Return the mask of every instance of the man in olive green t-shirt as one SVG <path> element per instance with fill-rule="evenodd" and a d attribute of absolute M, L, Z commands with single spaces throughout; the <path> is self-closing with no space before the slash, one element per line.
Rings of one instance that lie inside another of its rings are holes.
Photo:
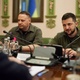
<path fill-rule="evenodd" d="M 76 20 L 76 16 L 73 13 L 67 13 L 62 16 L 62 25 L 63 25 L 63 29 L 65 30 L 62 32 L 59 33 L 51 41 L 50 44 L 58 44 L 58 45 L 62 45 L 63 46 L 63 53 L 69 55 L 69 57 L 76 56 L 77 55 L 77 50 L 80 47 L 80 39 L 79 36 L 80 36 L 80 30 L 77 28 L 78 24 Z M 75 40 L 76 38 L 77 40 Z M 78 39 L 77 38 L 78 38 Z M 75 40 L 75 41 L 74 40 Z"/>

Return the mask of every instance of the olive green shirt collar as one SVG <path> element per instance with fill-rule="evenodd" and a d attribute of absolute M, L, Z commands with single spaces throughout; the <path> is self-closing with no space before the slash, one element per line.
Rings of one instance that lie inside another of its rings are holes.
<path fill-rule="evenodd" d="M 34 30 L 32 26 L 32 23 L 29 27 L 29 29 L 25 32 L 34 32 Z M 19 26 L 16 30 L 16 31 L 20 31 Z"/>

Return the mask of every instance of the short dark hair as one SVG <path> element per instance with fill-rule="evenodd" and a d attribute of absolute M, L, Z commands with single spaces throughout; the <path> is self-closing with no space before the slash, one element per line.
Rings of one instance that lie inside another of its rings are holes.
<path fill-rule="evenodd" d="M 69 18 L 72 18 L 75 23 L 76 21 L 76 16 L 72 13 L 66 13 L 62 16 L 62 20 L 65 20 Z"/>
<path fill-rule="evenodd" d="M 22 11 L 18 14 L 23 14 L 28 15 L 31 19 L 30 13 L 26 11 Z"/>

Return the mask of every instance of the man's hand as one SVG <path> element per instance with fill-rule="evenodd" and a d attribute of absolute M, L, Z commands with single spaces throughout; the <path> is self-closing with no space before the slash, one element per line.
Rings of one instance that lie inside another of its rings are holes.
<path fill-rule="evenodd" d="M 70 48 L 66 48 L 68 49 L 63 49 L 63 52 L 66 56 L 66 54 L 69 55 L 70 58 L 77 55 L 77 52 Z"/>
<path fill-rule="evenodd" d="M 24 62 L 14 57 L 9 57 L 8 59 L 11 61 L 21 64 L 24 64 Z"/>

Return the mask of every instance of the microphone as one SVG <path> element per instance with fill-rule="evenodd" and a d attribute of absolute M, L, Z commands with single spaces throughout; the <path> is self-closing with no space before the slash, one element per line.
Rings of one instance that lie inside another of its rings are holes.
<path fill-rule="evenodd" d="M 63 62 L 67 60 L 67 59 L 62 56 L 58 56 L 58 55 L 52 53 L 52 56 L 56 59 L 57 59 L 59 63 L 63 64 Z"/>
<path fill-rule="evenodd" d="M 65 48 L 65 49 L 69 47 L 71 45 L 77 40 L 80 38 L 80 36 L 78 37 L 68 44 Z M 69 56 L 69 55 L 68 54 L 68 56 Z"/>
<path fill-rule="evenodd" d="M 69 46 L 72 45 L 74 42 L 77 41 L 80 37 L 79 35 L 78 37 L 68 44 L 64 49 L 68 48 Z M 65 53 L 64 53 L 64 56 L 65 56 Z M 69 58 L 69 55 L 68 55 L 68 58 Z M 64 51 L 64 52 L 66 52 Z M 69 60 L 69 59 L 68 59 Z"/>
<path fill-rule="evenodd" d="M 34 44 L 32 42 L 25 40 L 24 39 L 19 37 L 15 35 L 10 32 L 8 32 L 4 30 L 3 33 L 5 33 L 9 35 L 12 39 L 15 37 L 18 39 L 19 39 L 25 42 L 33 45 L 34 48 Z M 18 51 L 14 50 L 15 51 L 12 51 L 13 56 L 16 52 L 18 53 Z M 28 46 L 30 50 L 31 55 L 32 57 L 32 54 L 31 47 Z"/>
<path fill-rule="evenodd" d="M 69 55 L 68 55 L 67 61 L 64 62 L 64 64 L 62 66 L 65 69 L 73 70 L 74 67 L 76 63 L 77 60 L 74 60 L 74 59 L 73 60 L 70 60 Z M 67 48 L 80 38 L 80 36 L 79 36 L 66 46 L 65 49 Z M 64 53 L 64 56 L 65 56 L 65 53 Z M 64 52 L 65 52 L 65 51 Z"/>
<path fill-rule="evenodd" d="M 78 37 L 68 44 L 65 48 L 69 47 L 71 45 L 77 40 L 80 38 L 80 36 Z"/>
<path fill-rule="evenodd" d="M 4 30 L 3 33 L 5 33 L 12 37 L 16 37 L 16 38 L 26 42 L 32 44 L 32 42 L 25 40 L 24 39 L 17 36 Z"/>
<path fill-rule="evenodd" d="M 14 38 L 11 32 L 9 33 L 5 31 L 2 32 L 5 33 L 9 35 L 10 36 L 10 40 L 13 40 Z"/>

